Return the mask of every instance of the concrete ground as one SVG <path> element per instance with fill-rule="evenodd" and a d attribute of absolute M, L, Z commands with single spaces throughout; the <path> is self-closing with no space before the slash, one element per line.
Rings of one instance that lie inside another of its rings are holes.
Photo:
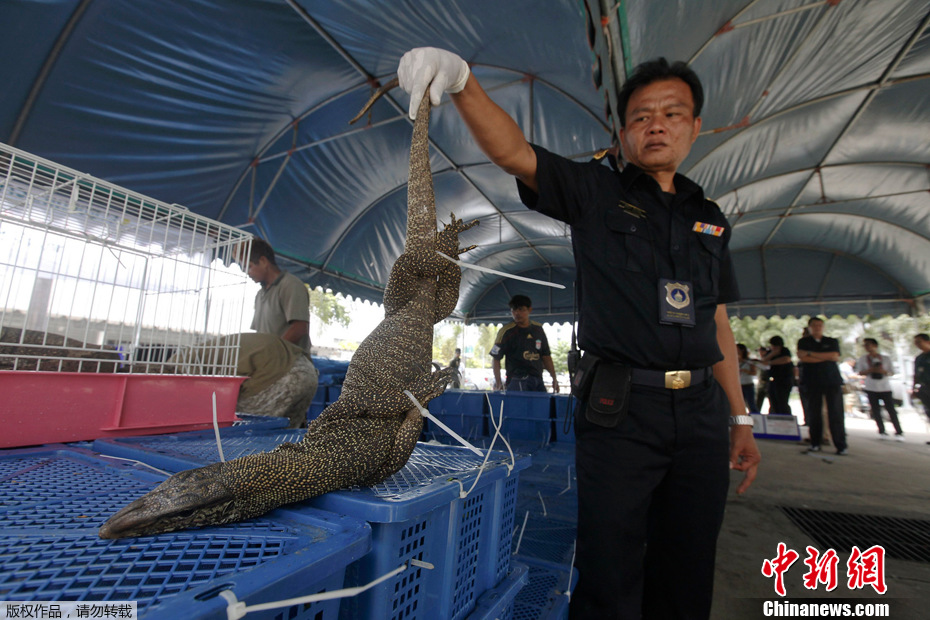
<path fill-rule="evenodd" d="M 896 620 L 930 619 L 930 563 L 885 558 L 884 576 L 888 591 L 881 597 L 870 585 L 858 590 L 847 587 L 847 562 L 852 548 L 835 549 L 839 559 L 837 567 L 838 587 L 829 593 L 821 582 L 814 591 L 804 587 L 806 547 L 811 546 L 823 553 L 828 550 L 795 525 L 779 507 L 789 507 L 925 520 L 930 519 L 930 444 L 930 434 L 923 415 L 908 407 L 899 411 L 906 442 L 880 441 L 873 420 L 846 417 L 849 455 L 836 457 L 834 448 L 826 448 L 818 457 L 805 453 L 805 443 L 759 439 L 763 460 L 756 483 L 741 497 L 734 492 L 743 474 L 733 471 L 727 510 L 718 546 L 717 572 L 712 620 L 739 620 L 764 617 L 765 602 L 810 603 L 812 599 L 836 603 L 889 603 L 890 617 Z M 779 542 L 798 552 L 799 558 L 784 575 L 787 594 L 783 599 L 775 593 L 775 580 L 762 575 L 763 561 L 776 558 Z M 922 538 L 915 530 L 915 542 L 930 556 L 930 539 L 924 527 Z M 861 542 L 860 550 L 875 543 Z"/>

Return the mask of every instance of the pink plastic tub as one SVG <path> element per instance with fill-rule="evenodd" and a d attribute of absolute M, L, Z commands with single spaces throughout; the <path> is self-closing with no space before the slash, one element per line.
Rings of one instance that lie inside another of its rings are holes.
<path fill-rule="evenodd" d="M 78 441 L 109 437 L 157 434 L 212 428 L 212 393 L 216 392 L 218 422 L 220 426 L 229 426 L 236 420 L 235 409 L 239 387 L 246 377 L 231 377 L 125 374 L 62 373 L 25 371 L 0 371 L 0 448 L 17 447 L 50 443 Z"/>

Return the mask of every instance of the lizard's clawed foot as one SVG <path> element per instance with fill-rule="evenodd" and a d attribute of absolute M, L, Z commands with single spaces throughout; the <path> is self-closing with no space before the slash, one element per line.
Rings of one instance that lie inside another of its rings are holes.
<path fill-rule="evenodd" d="M 462 220 L 457 219 L 452 212 L 450 223 L 445 225 L 442 231 L 437 232 L 437 250 L 453 258 L 457 258 L 461 254 L 475 248 L 475 244 L 461 250 L 458 245 L 458 234 L 471 228 L 479 224 L 479 220 L 473 220 L 467 223 Z"/>
<path fill-rule="evenodd" d="M 450 367 L 447 367 L 428 374 L 421 375 L 411 387 L 411 392 L 424 407 L 427 402 L 441 395 L 445 390 L 447 385 L 452 379 L 455 370 Z"/>

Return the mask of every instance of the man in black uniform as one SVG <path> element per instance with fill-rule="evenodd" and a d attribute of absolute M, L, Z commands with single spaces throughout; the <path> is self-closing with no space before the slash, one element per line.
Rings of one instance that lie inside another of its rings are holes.
<path fill-rule="evenodd" d="M 839 340 L 824 335 L 824 320 L 818 317 L 811 317 L 808 323 L 809 335 L 801 338 L 796 346 L 799 362 L 804 364 L 804 371 L 800 378 L 802 398 L 806 421 L 809 426 L 811 446 L 809 452 L 820 452 L 823 438 L 823 426 L 822 409 L 825 400 L 831 437 L 838 455 L 848 454 L 845 429 L 845 416 L 842 391 L 843 381 L 838 365 L 840 358 Z"/>
<path fill-rule="evenodd" d="M 552 379 L 553 392 L 558 393 L 558 384 L 547 338 L 542 326 L 538 323 L 531 321 L 532 303 L 527 295 L 514 295 L 509 303 L 513 321 L 503 326 L 498 333 L 490 353 L 493 359 L 492 368 L 495 379 L 494 390 L 500 390 L 505 388 L 509 391 L 529 391 L 546 392 L 542 374 L 543 367 L 548 371 Z M 506 375 L 506 383 L 502 383 L 500 373 L 500 360 L 505 357 Z"/>
<path fill-rule="evenodd" d="M 579 502 L 577 564 L 581 578 L 571 600 L 571 618 L 707 618 L 710 614 L 716 541 L 722 519 L 731 467 L 746 472 L 737 492 L 744 492 L 754 479 L 761 458 L 752 436 L 751 418 L 745 415 L 738 375 L 738 358 L 725 304 L 738 298 L 728 247 L 731 229 L 718 207 L 704 198 L 701 188 L 676 172 L 700 131 L 701 83 L 681 62 L 669 67 L 664 60 L 640 65 L 618 94 L 623 125 L 620 137 L 627 164 L 622 171 L 595 163 L 575 163 L 526 142 L 518 125 L 487 96 L 460 57 L 442 50 L 422 48 L 406 53 L 398 69 L 401 86 L 411 94 L 411 114 L 428 86 L 434 106 L 447 91 L 480 148 L 493 162 L 517 178 L 522 200 L 531 208 L 571 224 L 580 302 L 580 343 L 587 362 L 598 357 L 589 394 L 576 414 L 576 456 Z M 728 449 L 728 412 L 731 420 Z"/>

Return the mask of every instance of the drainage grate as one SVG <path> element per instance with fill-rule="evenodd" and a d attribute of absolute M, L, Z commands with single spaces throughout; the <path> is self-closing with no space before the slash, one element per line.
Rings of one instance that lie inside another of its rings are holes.
<path fill-rule="evenodd" d="M 850 551 L 854 545 L 863 550 L 875 545 L 881 545 L 885 550 L 886 557 L 905 560 L 930 563 L 930 521 L 924 520 L 805 509 L 786 507 L 779 507 L 794 524 L 824 547 L 821 551 L 831 548 L 840 554 Z"/>

